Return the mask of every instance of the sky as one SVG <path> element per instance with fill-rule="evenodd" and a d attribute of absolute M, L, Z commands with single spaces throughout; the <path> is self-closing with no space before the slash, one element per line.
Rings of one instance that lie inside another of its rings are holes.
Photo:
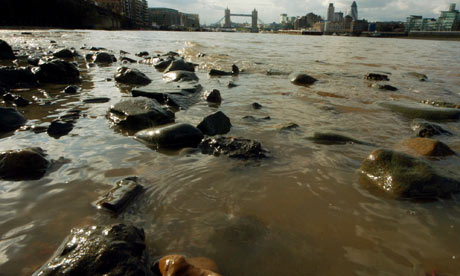
<path fill-rule="evenodd" d="M 189 13 L 198 13 L 200 16 L 200 24 L 211 24 L 215 23 L 224 17 L 224 10 L 228 6 L 232 13 L 239 13 L 250 14 L 254 8 L 258 10 L 258 16 L 264 23 L 279 22 L 281 13 L 286 13 L 290 16 L 302 16 L 310 12 L 326 17 L 328 4 L 333 2 L 336 12 L 341 11 L 345 14 L 349 11 L 353 0 L 148 0 L 149 7 L 163 7 L 177 9 L 182 12 Z M 450 3 L 455 3 L 455 0 L 357 0 L 359 18 L 371 21 L 405 21 L 405 18 L 410 15 L 421 15 L 425 17 L 439 17 L 440 11 L 448 9 Z M 233 22 L 249 22 L 250 18 L 232 18 Z M 457 2 L 458 7 L 460 2 Z"/>

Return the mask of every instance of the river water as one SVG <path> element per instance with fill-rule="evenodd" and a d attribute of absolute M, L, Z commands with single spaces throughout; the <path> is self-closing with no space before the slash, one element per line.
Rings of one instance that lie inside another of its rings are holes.
<path fill-rule="evenodd" d="M 20 109 L 29 120 L 28 125 L 48 123 L 70 109 L 77 108 L 84 114 L 70 134 L 57 139 L 25 130 L 0 139 L 0 151 L 38 145 L 56 162 L 44 178 L 34 181 L 0 181 L 0 276 L 29 275 L 48 259 L 73 227 L 118 222 L 131 223 L 145 229 L 148 245 L 154 258 L 175 252 L 189 256 L 205 256 L 215 260 L 223 275 L 407 275 L 460 275 L 460 197 L 430 202 L 399 201 L 374 195 L 360 185 L 358 170 L 363 159 L 376 148 L 396 148 L 400 141 L 413 136 L 409 120 L 377 105 L 377 101 L 388 100 L 416 102 L 427 99 L 460 103 L 460 42 L 397 39 L 228 33 L 188 33 L 133 31 L 114 32 L 42 30 L 23 35 L 20 31 L 0 31 L 0 37 L 14 46 L 49 47 L 51 38 L 59 45 L 80 48 L 83 44 L 134 53 L 144 50 L 154 54 L 177 50 L 199 66 L 197 74 L 204 89 L 220 89 L 224 101 L 219 108 L 209 106 L 203 101 L 176 114 L 176 121 L 197 125 L 203 117 L 220 110 L 230 117 L 233 126 L 228 136 L 256 139 L 272 154 L 273 158 L 259 162 L 249 162 L 199 154 L 159 153 L 112 129 L 105 115 L 108 107 L 129 96 L 127 89 L 110 80 L 118 65 L 89 67 L 79 59 L 83 90 L 78 95 L 67 95 L 61 92 L 64 86 L 46 86 L 39 89 L 16 92 L 39 102 Z M 94 207 L 94 202 L 119 180 L 132 174 L 146 179 L 146 192 L 120 216 L 115 217 Z M 374 144 L 320 145 L 308 140 L 316 132 L 334 132 Z M 309 87 L 293 86 L 287 76 L 267 76 L 268 69 L 289 72 L 306 72 L 320 81 Z M 390 84 L 400 89 L 394 92 L 373 89 L 363 77 L 368 72 L 390 72 Z M 206 72 L 211 68 L 229 70 L 234 62 L 245 72 L 236 77 L 209 78 Z M 456 151 L 460 151 L 459 122 L 442 123 L 457 135 L 439 138 Z M 149 65 L 133 64 L 153 80 L 152 86 L 162 82 L 162 75 Z M 91 97 L 110 97 L 110 103 L 84 104 L 81 100 Z M 434 162 L 460 171 L 457 157 Z M 408 71 L 425 73 L 430 81 L 422 82 L 407 75 Z M 242 118 L 249 115 L 259 118 L 270 116 L 270 120 L 255 122 Z M 298 124 L 298 129 L 279 130 L 288 123 Z M 225 86 L 231 79 L 239 86 L 230 89 Z M 264 107 L 257 111 L 250 106 L 255 101 Z M 197 53 L 206 53 L 206 57 L 196 58 Z"/>

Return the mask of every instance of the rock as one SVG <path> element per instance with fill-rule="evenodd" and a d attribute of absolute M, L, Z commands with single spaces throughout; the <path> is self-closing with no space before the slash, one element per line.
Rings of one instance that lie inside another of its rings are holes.
<path fill-rule="evenodd" d="M 139 181 L 138 177 L 128 177 L 116 183 L 116 186 L 103 196 L 101 200 L 96 203 L 99 208 L 105 208 L 115 213 L 119 213 L 131 202 L 140 194 L 144 191 L 144 187 L 138 183 Z"/>
<path fill-rule="evenodd" d="M 53 53 L 53 56 L 57 58 L 73 58 L 75 56 L 75 52 L 69 49 L 65 48 L 63 49 L 58 50 Z"/>
<path fill-rule="evenodd" d="M 162 55 L 162 56 L 166 56 L 171 58 L 176 57 L 180 56 L 179 55 L 178 53 L 173 51 L 169 51 L 168 53 Z"/>
<path fill-rule="evenodd" d="M 40 56 L 34 56 L 32 55 L 27 58 L 28 65 L 29 64 L 33 66 L 39 66 L 41 58 Z"/>
<path fill-rule="evenodd" d="M 197 76 L 194 72 L 184 71 L 172 71 L 167 73 L 166 72 L 163 76 L 163 79 L 168 82 L 188 81 L 197 81 L 199 80 Z"/>
<path fill-rule="evenodd" d="M 60 60 L 53 60 L 42 64 L 38 67 L 34 68 L 33 72 L 37 78 L 40 83 L 70 84 L 81 82 L 79 77 L 80 75 L 78 68 L 72 63 Z"/>
<path fill-rule="evenodd" d="M 377 89 L 391 91 L 396 91 L 399 89 L 395 87 L 390 85 L 382 85 L 377 83 L 373 83 L 375 84 L 372 84 L 372 87 Z"/>
<path fill-rule="evenodd" d="M 370 73 L 364 76 L 365 79 L 375 81 L 388 81 L 390 80 L 388 76 L 383 74 L 374 73 Z"/>
<path fill-rule="evenodd" d="M 237 65 L 233 64 L 232 67 L 232 75 L 237 75 L 241 72 L 240 71 Z"/>
<path fill-rule="evenodd" d="M 418 118 L 432 121 L 441 120 L 458 120 L 460 117 L 460 110 L 451 108 L 440 108 L 428 106 L 420 104 L 413 103 L 389 102 L 380 102 L 379 104 L 384 107 L 390 109 L 391 111 L 399 113 L 408 118 L 413 119 Z"/>
<path fill-rule="evenodd" d="M 90 60 L 91 62 L 93 58 L 93 54 L 89 53 L 85 55 L 85 60 L 89 62 Z"/>
<path fill-rule="evenodd" d="M 52 121 L 50 125 L 47 130 L 48 135 L 54 138 L 58 139 L 63 136 L 67 135 L 73 129 L 74 125 L 72 122 L 65 121 L 63 120 L 58 119 L 53 121 Z"/>
<path fill-rule="evenodd" d="M 97 97 L 99 98 L 94 98 L 84 99 L 83 102 L 86 103 L 105 103 L 110 101 L 110 98 L 102 97 Z"/>
<path fill-rule="evenodd" d="M 269 69 L 266 73 L 267 75 L 272 76 L 287 76 L 291 74 L 290 72 L 285 72 L 277 70 L 271 69 Z"/>
<path fill-rule="evenodd" d="M 2 97 L 5 102 L 10 102 L 14 101 L 17 96 L 13 94 L 9 93 L 7 93 L 2 96 Z"/>
<path fill-rule="evenodd" d="M 420 81 L 425 81 L 429 78 L 424 74 L 423 74 L 415 72 L 410 72 L 406 74 L 406 75 L 416 78 Z"/>
<path fill-rule="evenodd" d="M 106 52 L 99 52 L 95 54 L 94 54 L 92 58 L 94 63 L 103 63 L 107 64 L 118 61 L 117 60 L 116 57 L 112 54 L 110 54 Z"/>
<path fill-rule="evenodd" d="M 122 57 L 119 59 L 123 62 L 132 63 L 137 63 L 137 61 L 133 59 L 126 57 Z"/>
<path fill-rule="evenodd" d="M 246 115 L 248 116 L 245 116 L 241 119 L 247 120 L 253 122 L 262 122 L 264 121 L 271 120 L 271 118 L 272 117 L 268 116 L 261 118 L 257 118 L 251 115 Z"/>
<path fill-rule="evenodd" d="M 423 138 L 417 137 L 419 138 L 413 138 L 402 141 L 402 146 L 406 147 L 409 151 L 414 153 L 417 155 L 429 156 L 434 157 L 441 157 L 445 156 L 456 155 L 456 153 L 445 144 L 437 140 L 427 138 Z"/>
<path fill-rule="evenodd" d="M 187 62 L 186 62 L 182 59 L 179 59 L 172 61 L 168 67 L 166 68 L 165 73 L 167 73 L 173 71 L 187 71 L 194 72 L 195 70 L 195 64 Z"/>
<path fill-rule="evenodd" d="M 199 100 L 194 94 L 202 89 L 202 86 L 198 84 L 190 85 L 182 85 L 167 85 L 161 86 L 158 85 L 146 87 L 145 88 L 133 89 L 131 93 L 132 93 L 133 97 L 137 97 L 141 96 L 157 100 L 161 104 L 166 104 L 169 106 L 182 109 L 186 109 L 191 106 Z"/>
<path fill-rule="evenodd" d="M 446 135 L 450 136 L 453 135 L 451 132 L 445 129 L 441 126 L 437 124 L 428 122 L 424 120 L 418 119 L 416 119 L 412 121 L 411 126 L 412 129 L 418 137 L 430 137 L 438 135 Z"/>
<path fill-rule="evenodd" d="M 162 60 L 164 59 L 157 59 L 157 62 L 154 63 L 154 68 L 160 71 L 164 71 L 173 61 L 172 59 Z"/>
<path fill-rule="evenodd" d="M 16 105 L 14 106 L 20 107 L 24 107 L 30 105 L 30 101 L 29 101 L 25 99 L 21 96 L 17 96 L 14 100 L 13 103 Z"/>
<path fill-rule="evenodd" d="M 360 169 L 361 173 L 361 183 L 366 187 L 373 190 L 377 190 L 397 199 L 408 198 L 434 198 L 447 196 L 460 190 L 460 184 L 457 180 L 451 179 L 441 175 L 427 163 L 403 153 L 396 152 L 389 150 L 379 149 L 374 151 L 364 160 Z"/>
<path fill-rule="evenodd" d="M 231 158 L 246 160 L 250 159 L 257 160 L 267 158 L 269 153 L 267 150 L 263 149 L 261 145 L 258 141 L 240 138 L 226 137 L 219 137 L 217 138 L 207 138 L 203 139 L 199 146 L 203 154 L 207 154 L 219 156 L 220 155 L 226 155 Z"/>
<path fill-rule="evenodd" d="M 223 112 L 219 111 L 215 113 L 208 116 L 203 119 L 197 127 L 199 129 L 200 129 L 203 134 L 210 136 L 212 136 L 220 134 L 225 134 L 229 132 L 232 126 L 230 120 Z"/>
<path fill-rule="evenodd" d="M 199 53 L 195 56 L 198 58 L 206 57 L 208 55 L 205 53 Z"/>
<path fill-rule="evenodd" d="M 71 86 L 67 86 L 64 90 L 64 93 L 69 94 L 75 94 L 81 89 L 78 86 L 74 85 L 69 85 Z"/>
<path fill-rule="evenodd" d="M 142 51 L 135 54 L 135 55 L 139 57 L 149 56 L 149 53 L 146 51 Z"/>
<path fill-rule="evenodd" d="M 149 78 L 143 73 L 136 69 L 132 68 L 123 67 L 119 67 L 115 75 L 115 80 L 118 82 L 126 84 L 137 85 L 146 85 L 150 83 L 151 83 L 151 79 Z"/>
<path fill-rule="evenodd" d="M 260 104 L 256 102 L 252 104 L 252 107 L 255 109 L 261 109 L 263 106 Z"/>
<path fill-rule="evenodd" d="M 5 151 L 0 153 L 0 178 L 7 180 L 33 180 L 40 179 L 46 172 L 50 164 L 50 162 L 45 158 L 46 154 L 44 152 L 41 148 L 26 148 L 19 150 L 13 150 Z"/>
<path fill-rule="evenodd" d="M 294 130 L 300 128 L 300 126 L 298 124 L 294 123 L 288 123 L 283 125 L 282 125 L 278 127 L 278 128 L 280 132 L 284 132 Z"/>
<path fill-rule="evenodd" d="M 13 108 L 8 108 L 0 107 L 0 132 L 4 133 L 5 132 L 13 131 L 19 128 L 23 125 L 24 125 L 27 120 L 22 114 Z"/>
<path fill-rule="evenodd" d="M 53 40 L 48 41 L 52 44 L 56 44 L 57 42 L 54 40 Z"/>
<path fill-rule="evenodd" d="M 212 89 L 214 90 L 207 91 L 205 92 L 203 97 L 207 100 L 206 101 L 213 103 L 221 103 L 222 99 L 221 96 L 220 91 L 216 89 Z"/>
<path fill-rule="evenodd" d="M 126 100 L 125 100 L 118 103 L 111 107 L 108 112 L 108 118 L 120 127 L 135 130 L 139 130 L 174 122 L 174 114 L 164 108 L 155 100 L 143 97 L 138 97 Z"/>
<path fill-rule="evenodd" d="M 239 86 L 232 81 L 228 81 L 227 83 L 227 87 L 229 88 L 233 88 Z"/>
<path fill-rule="evenodd" d="M 431 105 L 437 107 L 454 108 L 460 109 L 460 105 L 458 102 L 457 104 L 453 103 L 437 101 L 429 100 L 424 100 L 420 101 L 420 103 L 428 105 Z"/>
<path fill-rule="evenodd" d="M 15 59 L 16 58 L 11 47 L 8 43 L 3 40 L 0 39 L 0 60 L 4 59 L 9 60 Z"/>
<path fill-rule="evenodd" d="M 203 133 L 197 128 L 191 125 L 181 123 L 183 124 L 175 124 L 162 127 L 145 129 L 140 131 L 135 134 L 135 139 L 143 143 L 148 145 L 153 146 L 158 149 L 165 148 L 174 149 L 178 149 L 190 147 L 194 148 L 197 147 L 200 142 L 203 138 Z"/>
<path fill-rule="evenodd" d="M 145 235 L 143 230 L 130 225 L 120 224 L 116 224 L 108 226 L 90 226 L 82 228 L 75 228 L 71 230 L 71 234 L 65 239 L 50 261 L 35 272 L 32 276 L 54 276 L 59 275 L 64 276 L 89 275 L 100 276 L 104 275 L 109 276 L 133 276 L 137 275 L 148 276 L 153 276 L 150 267 L 149 258 L 145 243 Z"/>
<path fill-rule="evenodd" d="M 214 262 L 206 258 L 192 259 L 187 259 L 183 256 L 179 255 L 170 255 L 162 258 L 155 264 L 154 269 L 159 276 L 219 276 L 221 275 L 207 268 L 212 268 L 216 269 L 217 267 Z"/>
<path fill-rule="evenodd" d="M 0 83 L 9 88 L 29 88 L 37 86 L 37 80 L 35 76 L 28 68 L 24 67 L 14 68 L 16 67 L 0 67 Z"/>
<path fill-rule="evenodd" d="M 298 74 L 291 78 L 291 83 L 302 86 L 308 86 L 313 84 L 318 80 L 306 74 Z"/>
<path fill-rule="evenodd" d="M 308 137 L 307 139 L 312 141 L 313 143 L 327 145 L 333 145 L 338 144 L 336 145 L 353 144 L 370 145 L 372 144 L 368 143 L 352 138 L 340 134 L 332 133 L 321 133 L 315 132 L 313 136 L 314 137 Z"/>
<path fill-rule="evenodd" d="M 232 72 L 227 72 L 220 70 L 215 69 L 211 69 L 208 74 L 211 76 L 231 76 L 232 74 Z"/>

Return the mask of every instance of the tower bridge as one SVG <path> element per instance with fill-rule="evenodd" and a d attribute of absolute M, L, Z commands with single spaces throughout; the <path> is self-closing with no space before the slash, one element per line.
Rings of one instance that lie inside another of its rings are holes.
<path fill-rule="evenodd" d="M 232 17 L 252 17 L 251 32 L 257 33 L 259 31 L 258 28 L 258 22 L 260 21 L 258 18 L 258 13 L 256 9 L 253 10 L 251 14 L 232 14 L 228 8 L 225 11 L 225 16 L 220 20 L 216 23 L 218 24 L 224 21 L 224 28 L 232 28 L 231 16 Z"/>

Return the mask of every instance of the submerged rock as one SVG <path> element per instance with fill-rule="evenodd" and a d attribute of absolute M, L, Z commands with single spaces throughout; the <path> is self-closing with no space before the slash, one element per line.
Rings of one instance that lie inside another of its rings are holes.
<path fill-rule="evenodd" d="M 277 127 L 278 128 L 280 132 L 284 132 L 298 129 L 299 128 L 301 127 L 298 124 L 294 123 L 291 122 L 291 123 L 284 124 Z"/>
<path fill-rule="evenodd" d="M 257 122 L 262 122 L 266 121 L 271 120 L 271 117 L 269 116 L 264 117 L 260 118 L 257 118 L 251 115 L 246 115 L 248 116 L 244 116 L 242 119 L 252 122 L 256 123 Z"/>
<path fill-rule="evenodd" d="M 110 120 L 120 127 L 133 130 L 138 130 L 169 123 L 174 122 L 174 114 L 164 108 L 155 100 L 143 97 L 137 97 L 132 99 L 121 101 L 110 108 L 107 115 Z"/>
<path fill-rule="evenodd" d="M 199 80 L 197 76 L 194 72 L 186 71 L 172 71 L 167 73 L 166 73 L 163 75 L 163 79 L 168 82 L 191 81 L 197 81 Z"/>
<path fill-rule="evenodd" d="M 364 76 L 365 79 L 375 81 L 388 81 L 390 80 L 388 76 L 383 74 L 374 73 L 370 73 Z"/>
<path fill-rule="evenodd" d="M 167 59 L 167 60 L 155 58 L 153 62 L 154 68 L 160 71 L 164 71 L 173 61 L 173 59 Z"/>
<path fill-rule="evenodd" d="M 396 91 L 399 89 L 395 87 L 390 85 L 382 85 L 377 83 L 373 83 L 375 84 L 372 84 L 372 87 L 380 90 L 392 91 Z"/>
<path fill-rule="evenodd" d="M 83 102 L 86 103 L 105 103 L 110 101 L 112 99 L 105 97 L 98 97 L 96 98 L 92 98 L 84 99 Z"/>
<path fill-rule="evenodd" d="M 352 143 L 356 144 L 369 145 L 371 144 L 364 142 L 339 134 L 333 133 L 314 133 L 313 137 L 308 137 L 307 139 L 312 141 L 317 144 L 329 145 L 333 145 L 337 144 L 340 145 Z"/>
<path fill-rule="evenodd" d="M 424 74 L 423 74 L 415 72 L 410 72 L 406 74 L 406 75 L 416 78 L 420 81 L 425 81 L 429 78 Z"/>
<path fill-rule="evenodd" d="M 239 86 L 232 81 L 228 81 L 227 83 L 227 87 L 229 88 L 233 88 Z"/>
<path fill-rule="evenodd" d="M 318 80 L 306 74 L 298 74 L 291 78 L 291 83 L 301 86 L 306 86 L 314 84 L 314 83 Z"/>
<path fill-rule="evenodd" d="M 81 89 L 78 86 L 74 85 L 69 85 L 71 86 L 67 86 L 64 90 L 64 93 L 69 94 L 75 94 Z"/>
<path fill-rule="evenodd" d="M 203 154 L 209 154 L 218 156 L 221 155 L 225 155 L 231 158 L 246 160 L 251 159 L 257 160 L 264 159 L 269 157 L 269 152 L 261 147 L 262 146 L 258 141 L 240 138 L 226 137 L 220 137 L 216 138 L 209 138 L 203 139 L 199 146 Z"/>
<path fill-rule="evenodd" d="M 412 103 L 390 102 L 381 102 L 380 105 L 391 110 L 391 111 L 399 113 L 409 118 L 413 119 L 417 118 L 429 120 L 458 120 L 460 117 L 460 110 L 451 108 L 440 108 L 428 106 L 420 104 Z"/>
<path fill-rule="evenodd" d="M 281 71 L 274 69 L 271 69 L 267 70 L 266 74 L 270 76 L 287 76 L 291 74 L 291 72 L 287 72 Z"/>
<path fill-rule="evenodd" d="M 80 81 L 80 74 L 78 68 L 72 63 L 60 60 L 54 60 L 42 64 L 38 67 L 34 68 L 33 72 L 37 78 L 40 83 L 70 84 L 77 83 Z"/>
<path fill-rule="evenodd" d="M 107 64 L 112 63 L 117 61 L 116 57 L 112 54 L 110 54 L 106 52 L 99 52 L 95 54 L 94 54 L 92 58 L 94 63 L 103 63 Z"/>
<path fill-rule="evenodd" d="M 206 117 L 200 123 L 196 128 L 200 129 L 203 134 L 207 135 L 212 136 L 220 134 L 225 134 L 229 132 L 232 126 L 230 120 L 223 112 L 219 111 Z"/>
<path fill-rule="evenodd" d="M 207 91 L 205 92 L 203 96 L 204 97 L 206 101 L 213 103 L 221 103 L 222 99 L 221 96 L 220 91 L 216 89 L 211 89 L 213 90 Z"/>
<path fill-rule="evenodd" d="M 14 105 L 18 107 L 24 107 L 30 105 L 30 101 L 27 100 L 21 96 L 17 96 L 13 101 Z"/>
<path fill-rule="evenodd" d="M 146 51 L 142 51 L 135 54 L 135 55 L 139 57 L 149 56 L 149 53 Z"/>
<path fill-rule="evenodd" d="M 170 255 L 162 258 L 155 264 L 154 269 L 159 276 L 221 276 L 217 272 L 216 274 L 217 266 L 212 260 L 205 258 L 186 258 L 180 255 Z"/>
<path fill-rule="evenodd" d="M 0 60 L 4 59 L 11 60 L 16 58 L 11 47 L 8 43 L 3 40 L 0 39 Z"/>
<path fill-rule="evenodd" d="M 74 127 L 74 123 L 67 121 L 58 119 L 53 121 L 52 121 L 50 125 L 47 130 L 48 135 L 54 138 L 58 139 L 61 137 L 66 135 L 71 132 Z"/>
<path fill-rule="evenodd" d="M 145 129 L 140 131 L 135 134 L 135 139 L 145 144 L 153 146 L 157 148 L 165 148 L 178 149 L 190 147 L 194 148 L 197 147 L 200 142 L 203 138 L 203 133 L 197 128 L 191 125 L 185 124 L 175 124 L 162 127 Z"/>
<path fill-rule="evenodd" d="M 150 83 L 151 83 L 151 79 L 149 78 L 143 73 L 136 69 L 132 68 L 123 67 L 119 67 L 115 75 L 115 80 L 118 82 L 126 84 L 137 85 L 146 85 Z"/>
<path fill-rule="evenodd" d="M 142 185 L 139 184 L 139 177 L 128 177 L 124 179 L 117 182 L 115 187 L 105 194 L 101 200 L 96 203 L 99 208 L 105 208 L 115 213 L 121 212 L 131 202 L 140 194 L 142 193 L 144 189 Z"/>
<path fill-rule="evenodd" d="M 232 74 L 232 72 L 228 72 L 220 70 L 214 69 L 210 69 L 209 73 L 207 73 L 211 76 L 231 76 Z"/>
<path fill-rule="evenodd" d="M 37 80 L 35 76 L 28 68 L 24 67 L 14 68 L 16 67 L 0 67 L 0 83 L 7 87 L 12 88 L 26 88 L 35 87 L 37 84 Z"/>
<path fill-rule="evenodd" d="M 256 102 L 254 102 L 253 104 L 252 102 L 252 107 L 257 110 L 262 108 L 263 106 L 260 104 Z"/>
<path fill-rule="evenodd" d="M 179 59 L 172 61 L 169 66 L 165 69 L 165 73 L 167 73 L 173 71 L 187 71 L 194 72 L 195 70 L 195 64 L 187 62 L 186 62 L 182 59 Z"/>
<path fill-rule="evenodd" d="M 438 135 L 446 135 L 450 136 L 453 135 L 451 132 L 445 129 L 441 126 L 437 124 L 428 122 L 424 120 L 420 119 L 414 119 L 411 124 L 411 127 L 415 134 L 419 137 L 430 137 Z"/>
<path fill-rule="evenodd" d="M 53 53 L 53 56 L 57 58 L 73 58 L 75 56 L 75 52 L 67 48 L 62 49 L 58 50 Z"/>
<path fill-rule="evenodd" d="M 198 84 L 194 85 L 170 85 L 162 86 L 154 85 L 156 86 L 134 89 L 133 88 L 132 93 L 133 97 L 137 97 L 141 96 L 157 100 L 161 104 L 165 104 L 175 108 L 186 109 L 196 103 L 199 99 L 195 95 L 196 92 L 201 91 L 202 87 Z"/>
<path fill-rule="evenodd" d="M 437 140 L 426 138 L 422 138 L 413 138 L 402 141 L 402 145 L 411 151 L 418 155 L 428 156 L 435 157 L 440 157 L 444 156 L 455 155 L 456 153 L 445 144 Z"/>
<path fill-rule="evenodd" d="M 153 276 L 145 243 L 145 235 L 143 230 L 130 225 L 118 224 L 108 226 L 90 226 L 82 228 L 75 228 L 71 230 L 71 234 L 65 239 L 50 261 L 35 272 L 32 276 L 54 276 L 59 275 L 64 276 L 89 275 L 100 276 L 104 275 L 109 276 Z"/>
<path fill-rule="evenodd" d="M 23 125 L 24 125 L 27 120 L 22 114 L 15 109 L 13 108 L 8 108 L 0 107 L 0 132 L 6 132 L 13 131 L 19 128 Z"/>
<path fill-rule="evenodd" d="M 26 148 L 19 150 L 13 150 L 5 151 L 0 153 L 0 178 L 8 180 L 33 180 L 41 178 L 46 172 L 50 164 L 50 162 L 45 158 L 46 154 L 44 152 L 41 148 Z"/>
<path fill-rule="evenodd" d="M 368 188 L 372 189 L 376 189 L 394 198 L 400 199 L 403 198 L 435 198 L 449 195 L 460 190 L 460 183 L 458 181 L 441 175 L 427 163 L 403 153 L 383 149 L 379 149 L 374 151 L 364 160 L 360 169 L 361 173 L 361 183 Z"/>
<path fill-rule="evenodd" d="M 437 107 L 454 108 L 460 109 L 460 105 L 459 103 L 455 104 L 456 103 L 445 102 L 429 100 L 424 100 L 420 101 L 420 103 L 428 105 L 431 105 Z"/>

